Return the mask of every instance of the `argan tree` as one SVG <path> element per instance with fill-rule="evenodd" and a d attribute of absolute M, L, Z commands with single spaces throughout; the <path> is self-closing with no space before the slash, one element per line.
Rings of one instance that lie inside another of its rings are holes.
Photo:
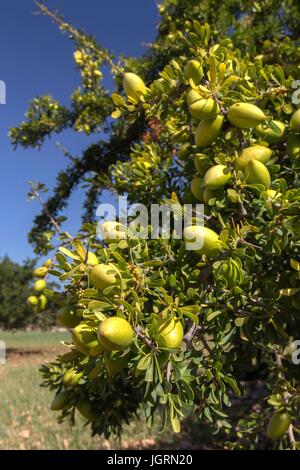
<path fill-rule="evenodd" d="M 162 416 L 162 427 L 170 426 L 179 433 L 181 423 L 191 416 L 217 434 L 224 448 L 298 448 L 299 419 L 299 367 L 292 347 L 299 331 L 300 291 L 299 273 L 300 195 L 298 175 L 300 155 L 300 115 L 296 81 L 299 77 L 299 41 L 297 36 L 300 14 L 298 2 L 266 0 L 262 2 L 165 0 L 160 6 L 161 20 L 158 37 L 142 58 L 115 58 L 82 31 L 78 31 L 43 5 L 39 5 L 75 43 L 74 59 L 82 75 L 82 86 L 72 93 L 70 107 L 66 108 L 49 96 L 34 99 L 21 126 L 10 131 L 14 145 L 41 147 L 46 138 L 69 127 L 78 132 L 92 133 L 105 132 L 108 138 L 89 147 L 80 158 L 72 157 L 68 170 L 59 174 L 53 197 L 43 203 L 43 212 L 36 220 L 29 238 L 40 254 L 53 248 L 53 237 L 57 236 L 59 245 L 50 274 L 60 280 L 62 289 L 50 292 L 57 305 L 59 322 L 71 330 L 69 350 L 54 363 L 42 366 L 44 384 L 56 392 L 51 408 L 62 411 L 60 419 L 74 421 L 77 411 L 90 422 L 93 434 L 120 434 L 124 424 L 141 414 L 151 428 L 157 416 Z M 186 203 L 204 203 L 204 226 L 185 227 L 184 238 L 151 238 L 152 226 L 139 227 L 151 236 L 146 239 L 131 237 L 121 239 L 120 234 L 129 230 L 118 223 L 106 223 L 101 227 L 107 238 L 101 242 L 96 233 L 95 208 L 105 188 L 117 195 L 127 195 L 130 203 L 142 203 L 150 210 L 152 204 L 177 204 L 178 215 L 184 215 Z M 61 212 L 74 188 L 84 180 L 88 187 L 83 224 L 76 237 L 60 229 Z M 115 79 L 116 89 L 112 96 L 102 86 L 102 68 L 108 64 Z M 188 251 L 187 245 L 197 234 L 203 238 L 203 247 Z M 42 185 L 35 185 L 30 196 L 41 198 Z M 231 413 L 231 405 L 238 404 L 239 412 Z"/>

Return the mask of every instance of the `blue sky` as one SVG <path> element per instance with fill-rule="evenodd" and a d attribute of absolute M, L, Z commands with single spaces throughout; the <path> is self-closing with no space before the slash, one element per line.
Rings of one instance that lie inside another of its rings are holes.
<path fill-rule="evenodd" d="M 30 203 L 26 201 L 29 180 L 39 180 L 46 184 L 48 188 L 52 188 L 58 171 L 66 166 L 68 162 L 54 144 L 58 141 L 75 155 L 79 155 L 89 142 L 96 140 L 98 136 L 87 137 L 69 132 L 65 132 L 46 143 L 40 151 L 21 149 L 13 150 L 7 135 L 10 127 L 17 125 L 22 121 L 29 102 L 34 96 L 51 93 L 53 97 L 67 105 L 72 90 L 81 83 L 79 75 L 75 69 L 72 56 L 74 51 L 73 43 L 47 18 L 41 15 L 36 15 L 37 9 L 32 0 L 1 0 L 1 11 L 0 45 L 1 49 L 0 72 L 0 80 L 5 81 L 7 88 L 7 104 L 0 106 L 0 206 L 1 213 L 0 232 L 0 258 L 7 254 L 14 260 L 20 262 L 26 258 L 33 256 L 33 250 L 27 241 L 27 233 L 30 229 L 34 216 L 41 211 L 36 201 Z M 142 43 L 152 42 L 156 34 L 157 12 L 155 0 L 84 0 L 49 0 L 45 2 L 50 9 L 57 9 L 63 14 L 66 20 L 94 35 L 101 44 L 117 53 L 139 56 L 146 50 Z M 64 227 L 75 234 L 79 226 L 83 193 L 79 188 L 72 197 L 67 214 L 70 219 Z"/>

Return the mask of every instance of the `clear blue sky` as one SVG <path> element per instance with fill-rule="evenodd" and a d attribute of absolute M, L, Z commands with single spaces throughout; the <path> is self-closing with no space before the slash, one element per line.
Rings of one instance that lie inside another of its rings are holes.
<path fill-rule="evenodd" d="M 52 189 L 58 171 L 66 166 L 68 162 L 55 145 L 56 140 L 60 142 L 74 154 L 79 155 L 89 142 L 97 139 L 96 135 L 90 138 L 66 131 L 45 144 L 41 151 L 17 149 L 13 149 L 7 136 L 9 128 L 18 124 L 22 121 L 29 102 L 34 96 L 51 93 L 53 97 L 67 104 L 72 91 L 80 82 L 79 74 L 75 69 L 72 56 L 74 51 L 73 43 L 46 17 L 33 14 L 38 11 L 31 0 L 1 0 L 1 16 L 0 41 L 1 46 L 0 79 L 6 81 L 7 91 L 7 105 L 0 105 L 0 207 L 1 211 L 0 234 L 0 258 L 7 254 L 14 260 L 19 262 L 34 255 L 32 248 L 27 241 L 27 233 L 30 229 L 33 218 L 40 210 L 37 201 L 30 203 L 26 201 L 29 180 L 40 180 Z M 155 0 L 51 0 L 45 2 L 50 9 L 57 9 L 63 14 L 66 20 L 94 35 L 101 44 L 119 54 L 140 56 L 146 50 L 142 43 L 152 42 L 156 34 L 157 12 Z M 79 226 L 83 192 L 79 189 L 73 196 L 67 213 L 69 220 L 65 227 L 75 234 Z"/>

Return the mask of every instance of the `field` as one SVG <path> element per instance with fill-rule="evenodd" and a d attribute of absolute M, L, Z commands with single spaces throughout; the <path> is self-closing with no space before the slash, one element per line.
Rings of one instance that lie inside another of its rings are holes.
<path fill-rule="evenodd" d="M 120 441 L 112 439 L 108 441 L 99 437 L 94 438 L 90 436 L 89 427 L 85 427 L 85 421 L 81 420 L 73 429 L 66 423 L 59 425 L 54 412 L 50 411 L 51 395 L 49 391 L 39 386 L 41 380 L 38 372 L 39 364 L 52 360 L 58 352 L 64 352 L 64 346 L 58 343 L 68 338 L 65 332 L 19 332 L 15 333 L 0 332 L 0 340 L 5 341 L 7 352 L 6 365 L 0 365 L 0 377 L 1 381 L 0 396 L 0 449 L 19 449 L 23 450 L 36 449 L 94 449 L 159 448 L 163 449 L 178 448 L 190 448 L 194 446 L 181 435 L 176 439 L 169 433 L 152 435 L 143 423 L 138 421 L 125 428 L 121 443 Z"/>

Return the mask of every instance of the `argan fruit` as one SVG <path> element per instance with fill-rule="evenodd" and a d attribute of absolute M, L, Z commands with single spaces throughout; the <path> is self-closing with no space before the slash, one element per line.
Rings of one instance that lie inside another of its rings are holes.
<path fill-rule="evenodd" d="M 194 158 L 194 162 L 197 173 L 201 174 L 199 175 L 204 175 L 211 165 L 211 161 L 210 159 L 207 155 L 199 153 L 200 154 L 196 154 Z"/>
<path fill-rule="evenodd" d="M 217 190 L 212 190 L 207 187 L 205 187 L 203 193 L 203 202 L 206 204 L 208 204 L 210 200 L 214 198 L 218 200 L 220 200 L 224 197 L 224 193 L 223 189 Z"/>
<path fill-rule="evenodd" d="M 134 333 L 130 323 L 126 320 L 119 317 L 115 316 L 106 319 L 100 323 L 98 330 L 98 337 L 99 341 L 106 350 L 113 351 L 122 350 L 127 348 L 132 342 L 134 337 Z"/>
<path fill-rule="evenodd" d="M 224 165 L 222 165 L 218 164 L 220 165 L 215 165 L 212 167 L 205 173 L 204 178 L 204 186 L 208 188 L 209 189 L 216 190 L 221 188 L 228 184 L 232 177 L 230 170 Z"/>
<path fill-rule="evenodd" d="M 126 230 L 124 226 L 118 222 L 114 221 L 108 221 L 104 223 L 100 226 L 100 228 L 101 234 L 103 238 L 107 243 L 111 243 L 120 241 L 122 239 L 126 239 L 127 235 Z"/>
<path fill-rule="evenodd" d="M 89 421 L 94 421 L 95 419 L 94 411 L 93 410 L 93 406 L 90 400 L 86 399 L 83 399 L 79 401 L 79 402 L 76 406 L 77 409 L 83 418 L 87 419 Z"/>
<path fill-rule="evenodd" d="M 244 170 L 246 166 L 250 160 L 256 160 L 260 161 L 265 164 L 266 163 L 270 160 L 272 154 L 272 150 L 269 148 L 264 146 L 258 145 L 254 145 L 249 147 L 243 149 L 243 150 L 240 156 L 234 162 L 236 169 L 240 170 Z"/>
<path fill-rule="evenodd" d="M 46 260 L 43 264 L 43 267 L 49 268 L 51 267 L 53 263 L 52 259 L 50 259 Z"/>
<path fill-rule="evenodd" d="M 212 144 L 216 139 L 219 135 L 221 131 L 224 119 L 224 115 L 218 115 L 211 119 L 204 120 L 199 123 L 196 129 L 195 138 L 195 142 L 196 146 L 201 147 L 206 147 Z"/>
<path fill-rule="evenodd" d="M 45 310 L 47 306 L 48 299 L 47 298 L 44 294 L 41 294 L 38 299 L 39 303 L 38 301 L 38 308 L 39 312 L 41 312 Z"/>
<path fill-rule="evenodd" d="M 295 132 L 300 132 L 300 109 L 296 110 L 298 111 L 295 111 L 291 118 L 290 123 L 290 128 Z"/>
<path fill-rule="evenodd" d="M 194 103 L 198 101 L 203 99 L 202 95 L 199 94 L 195 89 L 189 88 L 186 93 L 186 102 L 188 106 L 188 107 Z"/>
<path fill-rule="evenodd" d="M 128 97 L 132 97 L 134 100 L 139 101 L 141 95 L 146 95 L 147 91 L 146 87 L 142 79 L 137 75 L 133 73 L 129 72 L 124 74 L 123 83 L 124 90 L 126 94 Z"/>
<path fill-rule="evenodd" d="M 38 298 L 35 296 L 29 296 L 27 299 L 27 303 L 28 305 L 33 307 L 38 305 Z"/>
<path fill-rule="evenodd" d="M 52 402 L 51 406 L 51 410 L 54 411 L 59 411 L 63 409 L 69 404 L 70 398 L 70 393 L 66 390 L 65 390 L 61 392 L 57 394 L 56 394 Z"/>
<path fill-rule="evenodd" d="M 219 106 L 214 99 L 210 98 L 206 98 L 208 99 L 201 99 L 191 104 L 189 107 L 190 114 L 195 118 L 201 120 L 209 119 L 218 114 L 220 110 Z"/>
<path fill-rule="evenodd" d="M 187 142 L 180 146 L 180 147 L 177 153 L 179 158 L 182 160 L 184 160 L 189 157 L 189 156 L 191 152 L 191 147 L 190 143 Z"/>
<path fill-rule="evenodd" d="M 274 120 L 273 121 L 269 121 L 271 122 L 276 126 L 276 130 L 270 127 L 270 123 L 266 124 L 260 124 L 256 127 L 254 131 L 256 135 L 256 136 L 260 137 L 265 141 L 269 143 L 273 144 L 281 142 L 284 138 L 285 136 L 286 128 L 285 124 L 280 121 Z"/>
<path fill-rule="evenodd" d="M 102 292 L 107 288 L 116 285 L 118 281 L 117 275 L 117 271 L 113 265 L 99 264 L 94 266 L 90 273 L 90 278 L 91 284 Z"/>
<path fill-rule="evenodd" d="M 65 386 L 66 387 L 72 387 L 77 385 L 82 377 L 83 377 L 83 372 L 78 372 L 75 368 L 71 368 L 65 373 L 63 379 L 63 383 Z"/>
<path fill-rule="evenodd" d="M 44 290 L 46 287 L 46 282 L 43 280 L 38 280 L 35 282 L 33 287 L 36 292 L 40 292 Z"/>
<path fill-rule="evenodd" d="M 199 84 L 203 76 L 203 68 L 200 62 L 196 60 L 191 60 L 185 65 L 184 69 L 184 73 L 186 80 L 192 79 L 196 86 Z"/>
<path fill-rule="evenodd" d="M 281 193 L 277 191 L 272 189 L 268 189 L 266 192 L 267 199 L 272 200 L 281 199 L 279 198 L 283 195 Z"/>
<path fill-rule="evenodd" d="M 91 327 L 84 323 L 79 323 L 72 331 L 72 340 L 77 350 L 86 355 L 90 355 L 90 351 L 94 348 L 99 345 L 97 334 Z"/>
<path fill-rule="evenodd" d="M 277 440 L 287 432 L 290 425 L 292 421 L 291 415 L 287 412 L 276 412 L 271 418 L 268 424 L 267 433 L 268 438 L 273 440 Z"/>
<path fill-rule="evenodd" d="M 227 116 L 231 124 L 236 127 L 241 128 L 253 128 L 255 127 L 266 119 L 266 117 L 262 110 L 258 107 L 252 104 L 246 103 L 235 103 L 229 108 Z"/>
<path fill-rule="evenodd" d="M 43 267 L 38 268 L 33 271 L 33 276 L 36 277 L 40 278 L 44 278 L 48 272 L 48 268 L 43 266 Z"/>
<path fill-rule="evenodd" d="M 156 341 L 159 347 L 170 349 L 177 349 L 182 344 L 183 338 L 184 333 L 183 328 L 181 321 L 177 318 L 159 319 L 157 323 L 157 333 L 158 337 L 157 337 Z"/>
<path fill-rule="evenodd" d="M 203 179 L 198 177 L 194 177 L 191 182 L 191 191 L 195 198 L 201 201 L 203 200 L 203 190 L 204 188 L 203 183 Z"/>
<path fill-rule="evenodd" d="M 75 328 L 81 322 L 81 318 L 76 315 L 76 311 L 73 305 L 68 305 L 60 308 L 57 314 L 57 319 L 60 324 L 66 328 Z"/>
<path fill-rule="evenodd" d="M 99 264 L 99 260 L 95 253 L 89 251 L 88 254 L 87 261 L 87 265 L 90 266 L 94 266 L 98 264 Z"/>
<path fill-rule="evenodd" d="M 187 248 L 191 249 L 201 256 L 205 255 L 208 257 L 215 257 L 219 255 L 222 247 L 222 244 L 217 233 L 210 229 L 206 227 L 200 226 L 189 226 L 184 229 L 184 237 L 186 244 Z"/>
<path fill-rule="evenodd" d="M 292 134 L 288 136 L 287 140 L 286 151 L 289 158 L 294 159 L 299 159 L 300 157 L 300 134 Z"/>
<path fill-rule="evenodd" d="M 255 185 L 259 184 L 264 186 L 266 188 L 264 189 L 269 189 L 271 181 L 270 174 L 268 170 L 264 164 L 259 161 L 255 160 L 250 160 L 245 169 L 245 173 L 246 179 L 247 184 L 251 184 Z"/>

